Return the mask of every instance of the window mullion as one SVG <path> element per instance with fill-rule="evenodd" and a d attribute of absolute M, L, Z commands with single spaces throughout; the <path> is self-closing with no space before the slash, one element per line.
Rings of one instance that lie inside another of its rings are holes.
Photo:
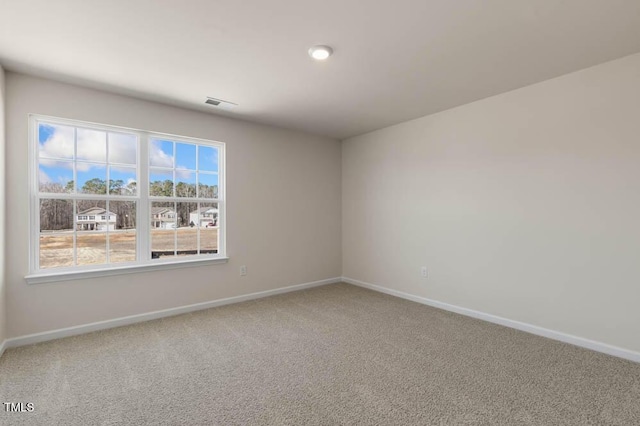
<path fill-rule="evenodd" d="M 106 264 L 110 264 L 110 229 L 109 231 L 110 223 L 110 212 L 111 208 L 110 204 L 110 200 L 108 197 L 105 202 L 106 216 L 106 225 L 105 234 L 106 252 L 105 254 Z M 109 196 L 111 196 L 110 185 L 110 173 L 109 156 L 110 134 L 108 131 L 106 134 L 106 149 L 105 156 L 106 166 L 105 164 L 106 172 L 105 193 Z M 114 224 L 114 230 L 116 225 Z"/>
<path fill-rule="evenodd" d="M 218 254 L 226 255 L 226 184 L 225 180 L 226 176 L 226 146 L 224 145 L 218 148 L 218 206 L 218 247 L 217 245 Z"/>
<path fill-rule="evenodd" d="M 226 215 L 225 213 L 226 211 L 223 200 L 217 203 L 218 209 L 218 241 L 217 246 L 218 254 L 227 254 L 221 249 L 226 247 Z"/>
<path fill-rule="evenodd" d="M 78 211 L 77 204 L 77 200 L 73 200 L 73 241 L 73 267 L 77 266 L 77 217 Z"/>
<path fill-rule="evenodd" d="M 38 124 L 36 120 L 31 119 L 30 126 L 30 147 L 32 159 L 29 163 L 29 179 L 31 195 L 29 198 L 30 202 L 30 224 L 31 228 L 30 249 L 30 266 L 31 270 L 38 270 L 40 267 L 39 262 L 40 240 L 40 211 L 39 182 L 38 178 L 39 172 L 39 159 Z"/>
<path fill-rule="evenodd" d="M 139 261 L 146 262 L 151 260 L 150 206 L 149 195 L 149 134 L 145 132 L 139 133 L 138 168 L 138 185 L 137 187 L 140 201 L 137 210 L 137 248 Z"/>

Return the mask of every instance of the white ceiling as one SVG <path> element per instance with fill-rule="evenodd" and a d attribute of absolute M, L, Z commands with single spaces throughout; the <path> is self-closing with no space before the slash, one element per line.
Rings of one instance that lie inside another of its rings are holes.
<path fill-rule="evenodd" d="M 7 69 L 40 75 L 249 120 L 321 134 L 342 139 L 490 96 L 640 51 L 640 0 L 333 0 L 311 1 L 297 0 L 0 0 L 0 61 Z M 307 49 L 314 44 L 330 44 L 336 52 L 326 63 L 313 62 L 307 55 Z M 239 103 L 232 111 L 222 111 L 204 104 L 206 95 Z"/>

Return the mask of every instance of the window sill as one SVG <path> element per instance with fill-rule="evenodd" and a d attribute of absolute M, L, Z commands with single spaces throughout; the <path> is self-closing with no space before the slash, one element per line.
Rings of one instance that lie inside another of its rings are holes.
<path fill-rule="evenodd" d="M 83 279 L 119 275 L 140 273 L 163 270 L 204 266 L 226 263 L 228 262 L 228 257 L 220 257 L 216 258 L 195 259 L 176 262 L 157 262 L 134 265 L 107 267 L 99 269 L 68 271 L 50 272 L 25 275 L 25 279 L 28 284 L 35 284 Z"/>

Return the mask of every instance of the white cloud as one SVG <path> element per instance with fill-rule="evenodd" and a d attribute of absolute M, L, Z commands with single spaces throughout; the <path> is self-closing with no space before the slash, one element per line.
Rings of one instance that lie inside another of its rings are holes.
<path fill-rule="evenodd" d="M 40 160 L 40 164 L 44 166 L 49 167 L 61 168 L 71 170 L 73 169 L 73 164 L 70 160 L 68 162 L 50 159 L 41 158 Z"/>
<path fill-rule="evenodd" d="M 40 150 L 41 164 L 48 166 L 72 169 L 72 162 L 56 161 L 52 159 L 73 159 L 74 151 L 74 127 L 48 124 L 53 130 L 48 139 L 40 144 Z M 77 165 L 77 171 L 89 171 L 94 165 L 83 163 L 81 161 L 89 161 L 105 163 L 107 150 L 107 132 L 77 128 L 77 146 L 76 159 L 80 161 Z M 136 165 L 137 150 L 136 137 L 128 134 L 109 133 L 109 158 L 111 162 Z"/>
<path fill-rule="evenodd" d="M 109 136 L 109 161 L 113 163 L 119 163 L 135 165 L 137 158 L 137 149 L 136 136 L 128 134 L 110 133 Z"/>
<path fill-rule="evenodd" d="M 74 127 L 55 125 L 48 125 L 54 129 L 54 130 L 46 141 L 40 144 L 40 157 L 72 159 L 74 151 Z"/>
<path fill-rule="evenodd" d="M 110 170 L 113 172 L 114 171 L 122 173 L 135 173 L 136 171 L 135 166 L 133 165 L 129 167 L 127 166 L 110 166 Z"/>
<path fill-rule="evenodd" d="M 86 172 L 94 168 L 102 168 L 104 165 L 88 163 L 86 161 L 98 162 L 104 164 L 107 158 L 107 140 L 109 162 L 130 165 L 132 168 L 113 166 L 113 170 L 124 172 L 131 172 L 137 161 L 137 138 L 133 135 L 122 133 L 109 133 L 93 130 L 78 128 L 76 134 L 73 127 L 67 126 L 48 124 L 53 130 L 48 139 L 40 144 L 40 164 L 44 166 L 73 170 L 74 137 L 77 137 L 76 158 L 76 168 L 78 172 Z M 150 164 L 156 167 L 172 168 L 174 163 L 173 152 L 168 153 L 162 150 L 162 143 L 158 141 L 152 141 L 149 146 Z M 193 179 L 195 174 L 191 171 L 177 169 L 175 178 L 187 181 Z M 51 178 L 47 176 L 47 182 L 52 182 Z M 45 182 L 42 176 L 43 172 L 41 172 L 41 182 Z M 60 161 L 67 159 L 71 161 Z"/>
<path fill-rule="evenodd" d="M 95 167 L 98 167 L 103 168 L 103 166 L 93 165 L 95 164 L 81 163 L 77 163 L 77 165 L 76 170 L 79 172 L 85 172 L 90 170 Z"/>
<path fill-rule="evenodd" d="M 195 184 L 195 173 L 191 171 L 185 170 L 176 170 L 176 179 L 179 180 L 189 181 L 190 180 L 194 180 L 193 184 L 194 182 Z"/>
<path fill-rule="evenodd" d="M 161 147 L 161 142 L 156 141 L 152 141 L 150 145 L 150 163 L 152 166 L 165 167 L 173 167 L 173 153 L 168 154 L 163 151 Z"/>
<path fill-rule="evenodd" d="M 44 171 L 40 170 L 39 171 L 39 181 L 42 185 L 43 184 L 51 183 L 52 180 L 51 179 Z"/>
<path fill-rule="evenodd" d="M 73 170 L 73 162 L 69 161 L 70 162 L 61 161 L 50 159 L 42 158 L 39 163 L 44 166 L 64 169 Z M 85 172 L 90 170 L 93 168 L 104 168 L 104 166 L 95 164 L 87 163 L 77 163 L 77 172 Z"/>
<path fill-rule="evenodd" d="M 150 165 L 153 167 L 161 167 L 172 168 L 174 161 L 173 152 L 169 153 L 162 150 L 162 146 L 163 142 L 159 141 L 152 141 L 150 145 Z M 177 165 L 178 169 L 176 171 L 176 179 L 186 179 L 193 178 L 194 175 L 192 171 L 186 170 L 180 170 L 181 165 Z M 168 179 L 172 179 L 170 175 Z M 160 174 L 164 174 L 164 170 L 163 172 Z"/>
<path fill-rule="evenodd" d="M 106 132 L 79 128 L 77 130 L 77 160 L 84 161 L 106 162 L 107 137 Z"/>

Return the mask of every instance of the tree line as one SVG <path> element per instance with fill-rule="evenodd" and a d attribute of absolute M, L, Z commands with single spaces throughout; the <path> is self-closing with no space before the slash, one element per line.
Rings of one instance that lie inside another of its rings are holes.
<path fill-rule="evenodd" d="M 68 230 L 74 228 L 73 205 L 73 200 L 51 199 L 40 199 L 40 230 Z M 136 227 L 136 202 L 130 201 L 110 200 L 109 205 L 109 210 L 116 215 L 116 229 L 131 229 Z M 189 214 L 197 209 L 197 203 L 178 202 L 174 208 L 174 202 L 153 202 L 154 207 L 166 207 L 176 210 L 178 226 L 186 226 L 190 224 Z M 136 181 L 126 184 L 121 180 L 109 180 L 109 194 L 132 195 L 136 194 Z M 170 179 L 163 181 L 155 181 L 150 184 L 150 195 L 173 197 L 173 183 Z M 107 185 L 105 181 L 97 177 L 86 182 L 81 189 L 82 193 L 103 195 L 107 193 Z M 71 181 L 64 185 L 57 183 L 40 183 L 40 191 L 48 193 L 69 193 L 73 191 L 75 182 Z M 177 197 L 196 197 L 196 185 L 180 182 L 175 187 Z M 94 207 L 106 208 L 106 202 L 102 200 L 77 200 L 76 214 Z M 213 198 L 217 197 L 218 191 L 217 185 L 210 185 L 199 184 L 200 197 Z"/>
<path fill-rule="evenodd" d="M 155 181 L 150 183 L 150 196 L 161 196 L 172 197 L 174 185 L 172 180 L 168 179 L 163 181 Z M 189 197 L 196 198 L 196 186 L 197 185 L 183 182 L 178 182 L 175 186 L 176 197 Z M 214 185 L 198 184 L 198 192 L 200 198 L 217 198 L 218 194 L 218 186 Z"/>

